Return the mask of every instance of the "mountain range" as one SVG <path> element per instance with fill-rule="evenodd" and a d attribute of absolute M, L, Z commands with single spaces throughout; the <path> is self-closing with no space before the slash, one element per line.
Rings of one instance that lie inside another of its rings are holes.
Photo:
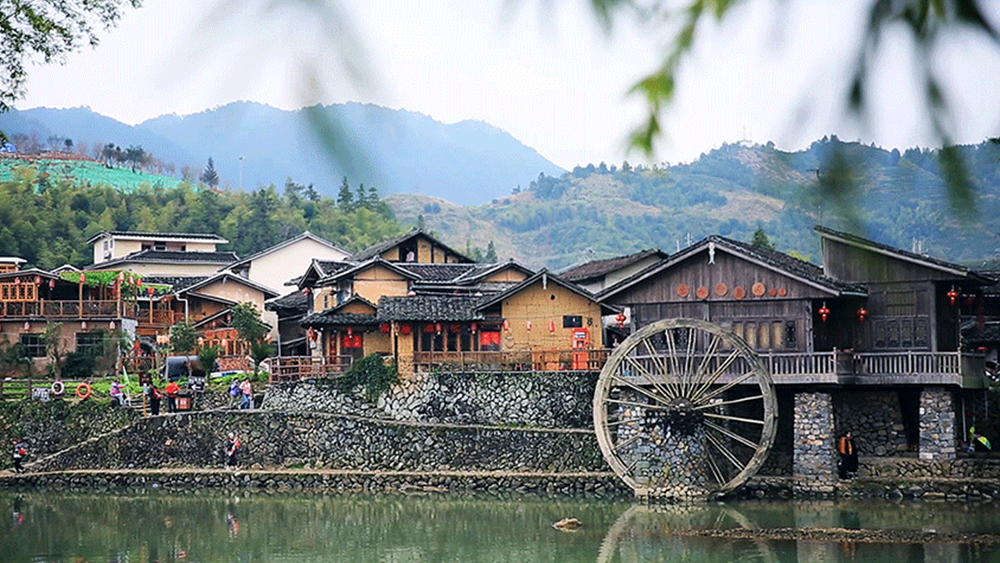
<path fill-rule="evenodd" d="M 483 122 L 469 120 L 445 125 L 423 114 L 366 104 L 348 103 L 285 111 L 253 102 L 236 102 L 187 116 L 165 115 L 131 126 L 82 108 L 13 110 L 0 115 L 0 128 L 9 138 L 21 133 L 43 147 L 50 138 L 71 139 L 76 147 L 87 146 L 90 153 L 110 142 L 120 147 L 138 146 L 180 174 L 186 167 L 199 175 L 211 157 L 224 187 L 254 189 L 272 184 L 280 187 L 289 179 L 299 185 L 313 185 L 320 194 L 335 196 L 345 176 L 353 186 L 375 187 L 382 196 L 394 193 L 422 193 L 468 206 L 487 202 L 535 179 L 539 174 L 558 175 L 564 171 L 505 132 Z"/>

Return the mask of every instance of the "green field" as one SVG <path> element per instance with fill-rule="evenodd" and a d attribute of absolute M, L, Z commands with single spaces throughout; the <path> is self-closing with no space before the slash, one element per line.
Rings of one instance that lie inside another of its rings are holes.
<path fill-rule="evenodd" d="M 129 166 L 117 167 L 107 167 L 103 163 L 88 160 L 0 158 L 0 182 L 8 182 L 16 180 L 27 180 L 33 182 L 46 177 L 51 185 L 66 181 L 76 185 L 106 185 L 128 192 L 144 185 L 152 187 L 174 188 L 181 180 L 176 178 L 154 174 L 138 170 L 134 173 Z"/>

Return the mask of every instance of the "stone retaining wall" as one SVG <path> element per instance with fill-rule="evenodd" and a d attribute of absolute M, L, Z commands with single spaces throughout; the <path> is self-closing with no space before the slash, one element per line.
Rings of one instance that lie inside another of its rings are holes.
<path fill-rule="evenodd" d="M 223 464 L 225 436 L 234 431 L 243 442 L 239 463 L 245 467 L 307 467 L 369 471 L 530 471 L 553 472 L 610 471 L 603 459 L 593 431 L 449 425 L 380 421 L 342 415 L 267 412 L 215 411 L 169 415 L 142 419 L 127 428 L 90 440 L 28 465 L 34 471 L 105 468 L 110 469 L 173 467 L 219 467 Z"/>
<path fill-rule="evenodd" d="M 171 472 L 139 471 L 117 472 L 94 471 L 65 473 L 32 473 L 20 475 L 0 476 L 0 488 L 15 490 L 45 488 L 62 491 L 90 493 L 112 491 L 116 493 L 151 491 L 186 492 L 210 489 L 258 494 L 294 492 L 324 494 L 452 494 L 512 498 L 526 496 L 554 497 L 561 496 L 601 499 L 631 499 L 633 492 L 613 474 L 488 474 L 306 471 L 282 472 L 254 471 L 225 472 L 221 471 L 183 471 Z"/>
<path fill-rule="evenodd" d="M 868 456 L 893 456 L 907 450 L 907 444 L 898 390 L 884 391 L 866 389 L 865 391 L 848 391 L 834 393 L 834 417 L 836 425 L 836 436 L 841 436 L 850 431 L 858 451 Z"/>
<path fill-rule="evenodd" d="M 355 396 L 345 396 L 337 387 L 335 380 L 316 380 L 270 385 L 262 406 L 266 409 L 287 412 L 327 412 L 402 420 L 462 424 L 477 424 L 550 428 L 592 428 L 592 402 L 598 374 L 594 372 L 567 372 L 492 373 L 486 374 L 442 372 L 415 374 L 393 388 L 373 405 Z"/>

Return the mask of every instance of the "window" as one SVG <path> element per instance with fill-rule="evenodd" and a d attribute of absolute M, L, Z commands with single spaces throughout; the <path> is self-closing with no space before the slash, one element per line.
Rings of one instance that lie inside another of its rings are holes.
<path fill-rule="evenodd" d="M 154 245 L 154 250 L 160 251 L 164 251 L 168 249 L 165 242 L 155 242 Z"/>
<path fill-rule="evenodd" d="M 563 317 L 563 328 L 582 328 L 582 316 L 576 315 L 567 315 Z"/>
<path fill-rule="evenodd" d="M 103 355 L 104 351 L 105 331 L 93 331 L 91 332 L 80 332 L 76 333 L 76 351 L 90 356 L 98 356 Z"/>
<path fill-rule="evenodd" d="M 26 357 L 33 358 L 45 357 L 46 355 L 44 337 L 40 334 L 25 333 L 20 335 L 19 343 L 23 348 Z"/>

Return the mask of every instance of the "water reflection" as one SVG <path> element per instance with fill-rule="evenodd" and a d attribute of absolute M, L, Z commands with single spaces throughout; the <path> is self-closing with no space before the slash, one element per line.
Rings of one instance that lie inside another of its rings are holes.
<path fill-rule="evenodd" d="M 863 529 L 872 528 L 993 533 L 1000 528 L 999 511 L 960 505 L 913 505 L 874 503 L 760 503 L 654 507 L 613 503 L 538 500 L 508 501 L 439 497 L 269 496 L 163 495 L 109 496 L 34 493 L 19 495 L 1 494 L 0 502 L 11 514 L 9 525 L 0 530 L 0 560 L 7 562 L 262 562 L 277 561 L 302 563 L 334 561 L 364 562 L 649 562 L 664 561 L 717 562 L 744 561 L 777 562 L 920 561 L 988 562 L 995 556 L 995 547 L 955 544 L 885 544 L 708 537 L 686 534 L 684 530 L 721 530 L 798 527 Z M 585 526 L 571 533 L 556 531 L 550 524 L 566 517 L 577 517 Z"/>

